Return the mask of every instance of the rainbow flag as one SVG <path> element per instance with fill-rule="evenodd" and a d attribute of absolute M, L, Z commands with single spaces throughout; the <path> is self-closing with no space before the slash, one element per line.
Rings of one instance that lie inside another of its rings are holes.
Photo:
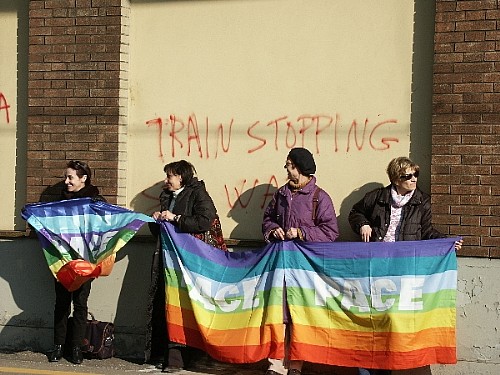
<path fill-rule="evenodd" d="M 409 369 L 437 363 L 446 364 L 456 363 L 455 321 L 455 305 L 457 278 L 457 267 L 454 246 L 456 238 L 388 243 L 308 243 L 291 241 L 279 242 L 251 251 L 223 252 L 204 243 L 189 235 L 180 233 L 170 223 L 162 223 L 162 242 L 165 268 L 167 324 L 170 340 L 202 349 L 217 360 L 236 363 L 251 363 L 267 358 L 284 358 L 283 297 L 284 289 L 292 321 L 290 358 L 339 366 L 390 369 Z"/>
<path fill-rule="evenodd" d="M 70 291 L 78 289 L 82 283 L 92 278 L 109 275 L 113 266 L 116 252 L 122 248 L 135 234 L 145 222 L 153 222 L 152 217 L 100 201 L 93 201 L 90 197 L 46 203 L 27 204 L 22 210 L 22 217 L 34 228 L 41 243 L 44 254 L 49 267 L 55 277 Z"/>

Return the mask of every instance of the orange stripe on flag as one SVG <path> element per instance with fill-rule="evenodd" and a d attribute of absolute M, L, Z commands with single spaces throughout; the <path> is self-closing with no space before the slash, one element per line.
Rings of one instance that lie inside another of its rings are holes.
<path fill-rule="evenodd" d="M 329 348 L 326 351 L 323 346 L 294 343 L 292 340 L 290 359 L 299 359 L 314 362 L 349 367 L 357 367 L 387 369 L 409 369 L 421 367 L 433 363 L 438 363 L 453 364 L 457 362 L 455 347 L 431 347 L 423 349 L 406 352 L 380 351 L 370 351 Z M 300 357 L 295 353 L 301 353 Z"/>
<path fill-rule="evenodd" d="M 293 328 L 293 337 L 300 337 L 303 343 L 317 346 L 330 347 L 351 350 L 366 350 L 400 352 L 408 352 L 425 348 L 430 347 L 442 346 L 447 347 L 454 347 L 456 343 L 455 328 L 433 328 L 411 333 L 349 331 L 345 330 L 318 328 L 300 325 L 295 324 Z"/>

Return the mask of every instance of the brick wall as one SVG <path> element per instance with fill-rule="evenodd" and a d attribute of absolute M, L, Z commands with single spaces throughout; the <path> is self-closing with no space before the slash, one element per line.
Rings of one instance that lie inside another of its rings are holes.
<path fill-rule="evenodd" d="M 27 168 L 28 202 L 37 202 L 45 188 L 61 181 L 66 162 L 71 159 L 87 161 L 94 172 L 93 180 L 110 202 L 115 203 L 117 199 L 118 183 L 119 140 L 120 114 L 120 77 L 121 70 L 120 57 L 122 20 L 121 0 L 30 0 L 29 5 L 29 18 L 28 137 L 27 141 L 28 163 Z"/>
<path fill-rule="evenodd" d="M 436 5 L 434 76 L 433 85 L 433 109 L 431 187 L 434 222 L 438 228 L 445 233 L 464 236 L 465 244 L 460 255 L 500 258 L 500 189 L 498 181 L 500 173 L 500 8 L 498 0 L 480 1 L 453 1 L 437 0 Z"/>

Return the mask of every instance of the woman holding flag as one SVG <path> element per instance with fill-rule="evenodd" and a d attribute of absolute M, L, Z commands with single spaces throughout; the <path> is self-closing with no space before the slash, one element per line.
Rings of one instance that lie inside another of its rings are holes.
<path fill-rule="evenodd" d="M 181 232 L 188 233 L 212 246 L 223 250 L 227 250 L 216 208 L 203 182 L 196 177 L 196 168 L 186 160 L 181 160 L 166 164 L 164 168 L 165 176 L 163 190 L 160 195 L 160 211 L 153 212 L 152 217 L 158 221 L 167 221 L 178 227 Z M 148 317 L 148 328 L 146 342 L 146 360 L 156 365 L 163 370 L 185 368 L 195 349 L 178 344 L 169 341 L 166 327 L 165 306 L 165 283 L 160 241 L 157 241 L 157 247 L 153 259 L 151 283 L 149 294 Z M 151 231 L 155 236 L 159 236 L 159 225 L 153 222 L 150 226 Z"/>
<path fill-rule="evenodd" d="M 336 240 L 339 234 L 337 220 L 333 203 L 328 193 L 317 186 L 315 177 L 316 167 L 313 156 L 310 151 L 304 148 L 294 148 L 289 151 L 284 167 L 287 171 L 288 183 L 281 187 L 274 193 L 273 198 L 265 211 L 262 226 L 262 231 L 266 242 L 292 240 L 315 242 L 332 242 Z M 269 358 L 269 365 L 266 375 L 300 375 L 303 363 L 301 360 L 292 360 L 288 359 L 292 320 L 286 302 L 286 284 L 284 288 L 284 302 L 285 346 L 285 359 L 277 359 Z"/>
<path fill-rule="evenodd" d="M 380 241 L 385 242 L 426 240 L 447 237 L 432 227 L 431 202 L 430 196 L 417 188 L 417 182 L 419 175 L 420 167 L 407 157 L 398 157 L 391 160 L 386 171 L 390 181 L 390 185 L 367 193 L 361 200 L 354 205 L 349 214 L 348 220 L 354 232 L 360 235 L 362 242 Z M 391 370 L 379 369 L 372 369 L 368 370 L 360 369 L 360 374 L 385 375 L 390 374 Z M 462 247 L 462 239 L 455 243 L 456 251 Z"/>
<path fill-rule="evenodd" d="M 58 362 L 64 355 L 65 344 L 69 343 L 71 347 L 67 348 L 69 353 L 69 360 L 75 364 L 81 364 L 83 360 L 83 356 L 81 348 L 85 333 L 88 310 L 87 304 L 90 293 L 92 279 L 85 282 L 77 289 L 72 292 L 68 291 L 56 278 L 55 283 L 55 290 L 56 298 L 54 310 L 54 347 L 48 356 L 49 362 Z M 58 200 L 65 200 L 88 197 L 97 200 L 106 201 L 99 193 L 99 189 L 95 186 L 91 184 L 91 169 L 87 163 L 79 161 L 69 161 L 64 172 L 64 181 L 65 187 Z M 68 328 L 68 324 L 71 307 L 71 303 L 73 303 L 72 326 Z M 67 332 L 71 332 L 71 337 L 67 337 Z"/>

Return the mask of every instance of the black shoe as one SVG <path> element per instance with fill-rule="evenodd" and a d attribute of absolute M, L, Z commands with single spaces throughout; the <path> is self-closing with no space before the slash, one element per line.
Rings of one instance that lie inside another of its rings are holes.
<path fill-rule="evenodd" d="M 160 359 L 151 359 L 145 363 L 153 366 L 157 369 L 161 370 L 163 367 L 163 361 Z"/>
<path fill-rule="evenodd" d="M 161 372 L 164 373 L 175 373 L 179 372 L 183 370 L 182 368 L 168 367 L 164 367 L 166 368 L 163 368 Z"/>
<path fill-rule="evenodd" d="M 52 351 L 48 354 L 48 358 L 49 362 L 58 362 L 63 356 L 63 345 L 55 345 Z"/>
<path fill-rule="evenodd" d="M 83 361 L 83 354 L 80 346 L 76 346 L 72 348 L 72 351 L 69 359 L 71 360 L 69 361 L 75 364 L 81 364 Z"/>
<path fill-rule="evenodd" d="M 185 364 L 183 359 L 182 352 L 180 347 L 176 347 L 170 348 L 165 352 L 164 362 L 163 360 L 162 372 L 175 372 L 184 369 Z"/>

